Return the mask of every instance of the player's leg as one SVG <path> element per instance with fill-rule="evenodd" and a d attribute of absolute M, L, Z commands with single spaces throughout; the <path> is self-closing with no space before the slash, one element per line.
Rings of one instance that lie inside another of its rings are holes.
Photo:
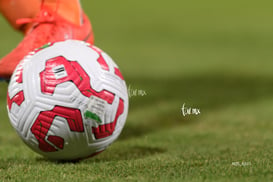
<path fill-rule="evenodd" d="M 25 33 L 25 37 L 17 47 L 10 53 L 6 56 L 0 60 L 0 78 L 9 79 L 12 73 L 16 66 L 22 58 L 34 49 L 39 47 L 49 42 L 64 41 L 62 40 L 71 39 L 82 40 L 93 44 L 93 35 L 92 28 L 90 22 L 88 18 L 82 11 L 79 0 L 42 0 L 39 9 L 38 15 L 32 18 L 24 17 L 16 21 L 20 26 L 16 25 L 13 27 L 28 27 L 23 30 Z M 27 3 L 22 6 L 29 6 L 29 3 Z M 21 0 L 15 0 L 13 2 L 18 2 Z"/>
<path fill-rule="evenodd" d="M 41 0 L 28 0 L 26 4 L 26 0 L 0 0 L 0 11 L 1 13 L 6 19 L 10 24 L 10 25 L 16 29 L 21 30 L 23 30 L 25 26 L 16 24 L 16 20 L 22 18 L 32 18 L 36 16 L 40 10 L 41 4 Z"/>
<path fill-rule="evenodd" d="M 44 5 L 51 8 L 53 10 L 58 9 L 58 14 L 69 21 L 79 25 L 81 24 L 81 16 L 82 10 L 81 5 L 79 0 L 44 0 Z"/>
<path fill-rule="evenodd" d="M 43 1 L 43 5 L 48 7 L 52 9 L 53 10 L 58 9 L 58 14 L 69 21 L 74 23 L 76 24 L 80 24 L 81 22 L 81 15 L 82 11 L 81 6 L 79 0 L 28 0 L 26 4 L 26 0 L 0 0 L 0 11 L 2 14 L 9 22 L 15 29 L 17 29 L 21 30 L 23 26 L 16 24 L 16 20 L 20 19 L 21 18 L 32 18 L 36 16 L 40 10 L 42 1 Z"/>

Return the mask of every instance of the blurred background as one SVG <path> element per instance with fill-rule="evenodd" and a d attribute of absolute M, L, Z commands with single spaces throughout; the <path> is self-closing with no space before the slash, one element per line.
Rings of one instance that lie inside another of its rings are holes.
<path fill-rule="evenodd" d="M 141 90 L 146 92 L 145 96 L 138 95 L 130 97 L 130 109 L 127 123 L 121 136 L 120 143 L 112 148 L 118 154 L 102 154 L 102 158 L 107 159 L 133 158 L 138 156 L 162 153 L 162 158 L 168 160 L 173 158 L 186 161 L 197 159 L 211 160 L 214 164 L 207 168 L 214 169 L 217 163 L 229 168 L 234 161 L 247 161 L 260 170 L 259 175 L 263 174 L 265 168 L 264 164 L 272 161 L 272 152 L 273 84 L 273 50 L 273 13 L 272 8 L 273 2 L 268 0 L 255 1 L 249 0 L 233 0 L 225 1 L 209 0 L 205 1 L 199 0 L 186 1 L 182 0 L 150 0 L 126 1 L 122 0 L 108 1 L 92 1 L 82 0 L 82 6 L 91 19 L 95 35 L 95 44 L 109 54 L 119 66 L 129 87 L 133 90 Z M 2 17 L 0 23 L 0 56 L 4 56 L 21 40 L 22 36 L 16 32 L 15 33 Z M 1 101 L 1 117 L 4 116 L 4 122 L 8 123 L 5 107 L 6 84 L 1 83 L 0 87 Z M 181 109 L 184 103 L 186 107 L 198 108 L 202 114 L 183 116 Z M 119 153 L 118 147 L 125 145 L 127 149 Z M 7 135 L 10 126 L 1 122 L 0 128 L 4 125 L 7 129 Z M 139 153 L 134 157 L 134 150 Z M 242 171 L 247 175 L 252 172 Z M 142 146 L 136 150 L 135 145 Z M 256 170 L 252 169 L 254 175 Z"/>

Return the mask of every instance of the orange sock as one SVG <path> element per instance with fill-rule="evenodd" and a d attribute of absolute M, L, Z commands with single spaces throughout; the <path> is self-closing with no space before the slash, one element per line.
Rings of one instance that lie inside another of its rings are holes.
<path fill-rule="evenodd" d="M 16 20 L 20 18 L 31 18 L 35 17 L 40 10 L 41 2 L 41 0 L 27 0 L 27 2 L 26 4 L 26 0 L 0 0 L 0 10 L 3 15 L 8 21 L 11 25 L 13 27 L 16 29 L 20 29 L 22 28 L 21 26 L 23 25 L 18 25 L 16 24 Z"/>
<path fill-rule="evenodd" d="M 42 0 L 43 4 L 44 5 L 48 7 L 54 11 L 57 9 L 58 14 L 64 18 L 65 19 L 75 24 L 80 25 L 81 23 L 81 10 L 82 12 L 80 1 L 78 0 Z"/>

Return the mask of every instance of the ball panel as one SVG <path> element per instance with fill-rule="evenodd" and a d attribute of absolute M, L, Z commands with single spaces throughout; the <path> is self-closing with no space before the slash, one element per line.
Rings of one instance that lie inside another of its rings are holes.
<path fill-rule="evenodd" d="M 117 65 L 108 55 L 98 48 L 80 41 L 68 40 L 69 41 L 57 42 L 32 53 L 24 59 L 16 69 L 11 79 L 8 91 L 8 103 L 7 107 L 12 125 L 26 144 L 35 151 L 43 155 L 48 158 L 60 160 L 71 160 L 91 156 L 106 149 L 112 143 L 117 139 L 125 123 L 128 111 L 128 98 L 126 84 Z"/>

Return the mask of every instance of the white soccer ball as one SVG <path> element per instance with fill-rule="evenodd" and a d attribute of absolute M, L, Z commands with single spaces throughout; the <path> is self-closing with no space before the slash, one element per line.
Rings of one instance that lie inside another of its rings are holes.
<path fill-rule="evenodd" d="M 77 160 L 87 158 L 97 154 L 104 150 L 118 138 L 124 126 L 128 111 L 128 97 L 126 84 L 117 65 L 114 62 L 107 54 L 98 48 L 81 41 L 71 40 L 61 42 L 51 43 L 36 50 L 24 58 L 17 67 L 12 76 L 8 87 L 7 102 L 8 114 L 12 125 L 25 143 L 32 149 L 38 153 L 50 159 L 59 160 Z"/>

